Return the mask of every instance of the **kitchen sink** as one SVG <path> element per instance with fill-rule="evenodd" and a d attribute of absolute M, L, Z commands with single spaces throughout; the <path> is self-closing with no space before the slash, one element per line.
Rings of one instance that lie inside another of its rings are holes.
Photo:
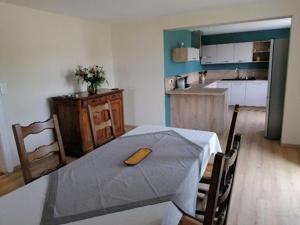
<path fill-rule="evenodd" d="M 230 81 L 243 80 L 256 80 L 256 78 L 254 77 L 248 77 L 250 78 L 245 79 L 247 78 L 223 78 L 222 80 L 226 81 Z"/>

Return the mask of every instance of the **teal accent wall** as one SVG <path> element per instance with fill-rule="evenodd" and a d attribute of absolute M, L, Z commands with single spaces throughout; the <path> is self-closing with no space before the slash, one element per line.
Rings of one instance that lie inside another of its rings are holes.
<path fill-rule="evenodd" d="M 178 47 L 178 43 L 179 44 L 183 42 L 185 47 L 192 47 L 192 32 L 187 30 L 178 30 L 174 31 L 164 31 L 164 73 L 166 77 L 171 76 L 184 74 L 193 72 L 197 72 L 203 69 L 199 61 L 183 62 L 178 63 L 173 61 L 172 58 L 172 49 Z"/>
<path fill-rule="evenodd" d="M 163 35 L 164 41 L 164 76 L 166 77 L 184 74 L 188 73 L 201 71 L 202 67 L 199 61 L 195 61 L 187 62 L 177 63 L 172 60 L 172 49 L 178 47 L 178 43 L 179 44 L 183 42 L 185 47 L 192 47 L 192 32 L 187 30 L 178 30 L 174 31 L 164 31 Z M 170 97 L 167 95 L 165 95 L 165 123 L 167 127 L 171 125 L 170 102 Z"/>
<path fill-rule="evenodd" d="M 258 31 L 246 32 L 232 33 L 224 34 L 210 35 L 206 35 L 202 36 L 202 44 L 205 45 L 220 44 L 233 43 L 244 42 L 259 41 L 263 41 L 280 38 L 288 38 L 290 33 L 290 29 L 288 28 L 286 29 L 280 29 L 268 30 Z M 269 65 L 267 62 L 263 62 L 259 63 L 240 63 L 220 64 L 206 65 L 202 65 L 203 68 L 207 70 L 226 70 L 235 69 L 237 66 L 241 69 L 267 69 Z"/>
<path fill-rule="evenodd" d="M 170 101 L 170 97 L 169 95 L 165 95 L 165 125 L 167 126 L 171 126 L 171 110 Z"/>

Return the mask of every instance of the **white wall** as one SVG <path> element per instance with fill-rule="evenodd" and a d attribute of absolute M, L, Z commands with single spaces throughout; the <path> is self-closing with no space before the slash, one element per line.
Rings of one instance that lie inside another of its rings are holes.
<path fill-rule="evenodd" d="M 8 151 L 12 154 L 13 165 L 18 164 L 18 158 L 11 128 L 11 125 L 15 123 L 28 124 L 34 121 L 42 121 L 47 119 L 50 115 L 48 99 L 53 96 L 70 93 L 77 89 L 78 91 L 78 86 L 70 74 L 74 70 L 78 64 L 87 65 L 99 64 L 104 66 L 111 86 L 114 86 L 112 53 L 110 25 L 77 19 L 11 5 L 0 3 L 0 83 L 6 83 L 8 88 L 8 94 L 1 97 L 3 104 L 6 117 L 5 119 L 7 128 L 9 147 Z M 39 136 L 37 142 L 48 141 L 48 135 L 44 136 Z M 35 147 L 28 142 L 28 147 Z"/>
<path fill-rule="evenodd" d="M 162 70 L 163 72 L 163 57 L 161 53 L 163 50 L 163 42 L 161 30 L 154 24 L 141 24 L 134 26 L 122 25 L 115 27 L 113 38 L 113 49 L 114 65 L 117 65 L 117 73 L 116 86 L 124 89 L 124 104 L 125 124 L 136 125 L 140 125 L 144 123 L 151 124 L 163 124 L 164 118 L 164 80 Z"/>
<path fill-rule="evenodd" d="M 291 30 L 291 36 L 287 82 L 287 87 L 284 114 L 282 142 L 291 144 L 300 145 L 300 121 L 297 116 L 300 115 L 300 95 L 298 88 L 300 81 L 300 77 L 298 71 L 298 63 L 300 56 L 300 5 L 298 1 L 288 0 L 283 1 L 273 1 L 269 3 L 258 3 L 249 5 L 233 6 L 203 11 L 196 13 L 166 17 L 160 18 L 153 20 L 123 23 L 112 25 L 113 55 L 114 59 L 115 79 L 118 86 L 126 89 L 125 93 L 125 119 L 127 123 L 134 124 L 153 123 L 164 124 L 164 98 L 162 97 L 164 93 L 163 80 L 163 30 L 168 29 L 207 25 L 212 25 L 228 23 L 280 17 L 293 16 L 293 26 Z"/>

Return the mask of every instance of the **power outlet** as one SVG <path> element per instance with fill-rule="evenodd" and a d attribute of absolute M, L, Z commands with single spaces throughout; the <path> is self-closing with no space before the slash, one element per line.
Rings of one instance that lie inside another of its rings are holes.
<path fill-rule="evenodd" d="M 7 94 L 8 92 L 7 88 L 7 84 L 5 83 L 0 83 L 0 96 L 3 96 Z"/>

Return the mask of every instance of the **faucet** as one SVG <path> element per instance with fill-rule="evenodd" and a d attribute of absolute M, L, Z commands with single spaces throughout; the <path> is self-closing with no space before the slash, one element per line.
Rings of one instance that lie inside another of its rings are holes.
<path fill-rule="evenodd" d="M 235 72 L 237 75 L 237 79 L 240 79 L 240 71 L 238 67 L 236 67 Z"/>

